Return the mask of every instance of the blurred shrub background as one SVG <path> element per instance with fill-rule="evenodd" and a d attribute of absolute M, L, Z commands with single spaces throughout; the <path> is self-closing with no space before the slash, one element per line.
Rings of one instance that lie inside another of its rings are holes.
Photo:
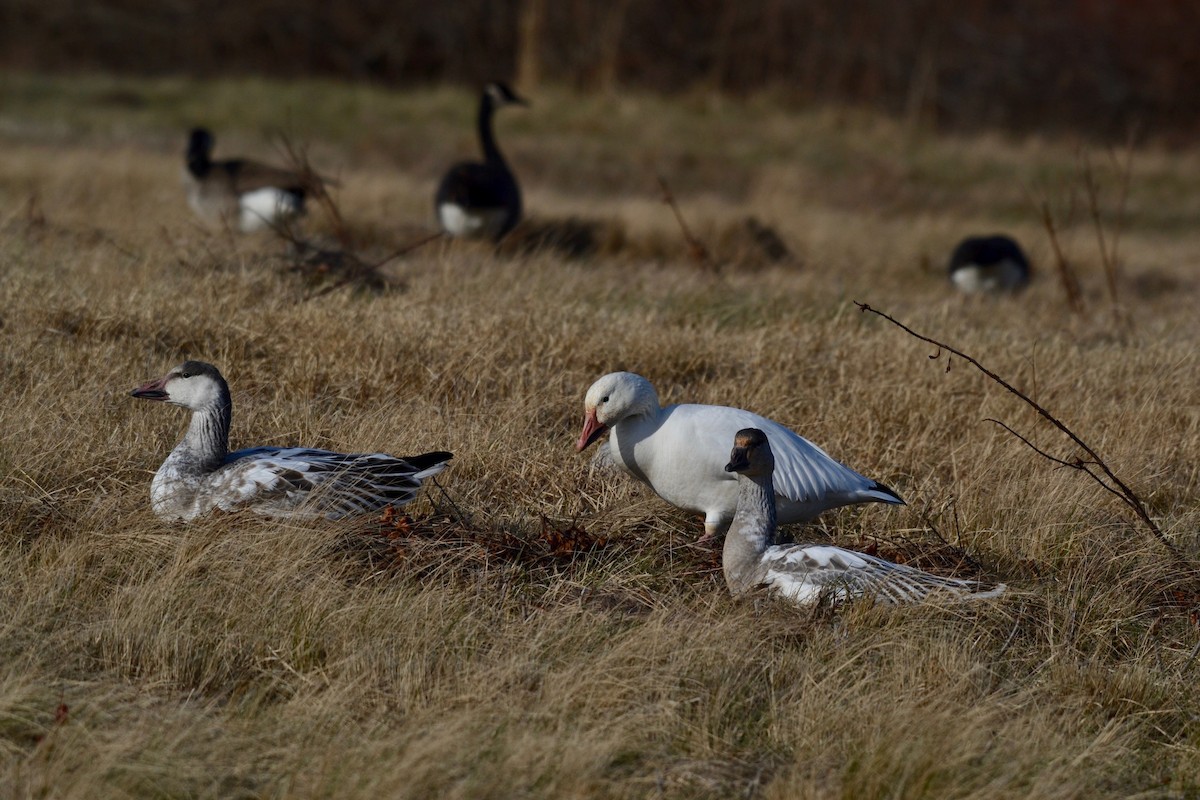
<path fill-rule="evenodd" d="M 667 93 L 704 89 L 739 94 L 770 91 L 791 104 L 831 103 L 859 105 L 947 129 L 1073 130 L 1093 138 L 1125 138 L 1133 129 L 1183 143 L 1200 129 L 1200 95 L 1194 83 L 1200 71 L 1200 4 L 1192 0 L 1064 0 L 1052 4 L 1002 0 L 584 0 L 360 0 L 339 3 L 319 0 L 5 0 L 0 5 L 0 68 L 36 71 L 96 70 L 119 73 L 209 76 L 252 73 L 280 77 L 330 77 L 398 85 L 481 82 L 497 77 L 513 77 L 528 92 L 544 81 L 590 91 L 612 91 L 621 86 Z"/>

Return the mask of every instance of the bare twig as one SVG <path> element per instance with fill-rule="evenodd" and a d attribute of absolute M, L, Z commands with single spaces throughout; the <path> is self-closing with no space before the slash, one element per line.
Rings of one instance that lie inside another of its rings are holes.
<path fill-rule="evenodd" d="M 343 275 L 340 279 L 306 295 L 302 301 L 308 301 L 331 293 L 350 284 L 357 284 L 371 288 L 381 288 L 388 282 L 378 270 L 389 262 L 443 237 L 443 233 L 439 231 L 407 245 L 372 263 L 365 262 L 353 252 L 323 250 L 295 238 L 290 238 L 301 259 L 288 270 L 294 272 L 332 271 L 339 268 Z"/>
<path fill-rule="evenodd" d="M 1048 202 L 1043 199 L 1039 208 L 1043 225 L 1049 237 L 1054 256 L 1056 270 L 1070 311 L 1077 314 L 1082 312 L 1082 294 L 1079 282 L 1072 267 L 1066 258 L 1060 245 L 1057 228 Z"/>
<path fill-rule="evenodd" d="M 1179 565 L 1193 572 L 1193 566 L 1167 538 L 1151 517 L 1139 495 L 1115 474 L 1099 454 L 1063 423 L 1035 401 L 969 355 L 946 344 L 917 332 L 885 313 L 877 310 L 864 303 L 854 301 L 861 311 L 875 314 L 897 326 L 913 337 L 953 354 L 970 364 L 1035 410 L 1038 414 L 1065 435 L 1088 455 L 1090 461 L 1068 461 L 1052 456 L 1037 448 L 1006 425 L 1002 425 L 1041 455 L 1061 465 L 1086 472 L 1117 497 L 1141 519 L 1150 533 L 1171 555 Z M 1108 482 L 1101 480 L 1089 467 L 1098 468 Z"/>
<path fill-rule="evenodd" d="M 286 154 L 289 167 L 300 175 L 305 188 L 312 196 L 329 218 L 335 237 L 340 245 L 345 248 L 353 247 L 352 237 L 338 206 L 333 200 L 327 188 L 337 183 L 319 174 L 312 165 L 308 157 L 307 148 L 295 144 L 287 134 L 279 133 L 278 138 Z"/>
<path fill-rule="evenodd" d="M 711 257 L 707 248 L 696 238 L 687 225 L 683 217 L 673 194 L 665 178 L 660 175 L 657 179 L 661 192 L 662 201 L 670 207 L 680 228 L 688 247 L 689 255 L 692 260 L 710 270 L 715 270 L 716 266 Z"/>
<path fill-rule="evenodd" d="M 1088 202 L 1088 208 L 1097 240 L 1109 299 L 1114 311 L 1118 308 L 1119 301 L 1118 284 L 1120 266 L 1118 256 L 1120 238 L 1124 222 L 1126 205 L 1130 183 L 1133 151 L 1132 139 L 1127 148 L 1124 164 L 1119 163 L 1115 155 L 1110 150 L 1110 158 L 1120 177 L 1120 185 L 1111 239 L 1106 239 L 1100 200 L 1100 189 L 1092 163 L 1086 152 L 1081 156 L 1083 179 Z"/>

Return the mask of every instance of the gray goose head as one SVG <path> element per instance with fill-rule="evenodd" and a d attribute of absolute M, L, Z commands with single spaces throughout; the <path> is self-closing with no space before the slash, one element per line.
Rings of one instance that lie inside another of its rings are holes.
<path fill-rule="evenodd" d="M 189 360 L 171 370 L 163 377 L 146 383 L 133 390 L 132 397 L 169 403 L 195 411 L 200 411 L 229 404 L 229 391 L 227 383 L 217 368 L 206 362 Z"/>

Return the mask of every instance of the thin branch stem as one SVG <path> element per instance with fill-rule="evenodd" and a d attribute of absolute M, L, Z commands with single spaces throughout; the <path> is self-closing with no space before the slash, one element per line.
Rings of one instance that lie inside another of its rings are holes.
<path fill-rule="evenodd" d="M 867 304 L 854 301 L 862 312 L 870 312 L 892 323 L 913 337 L 960 357 L 1031 407 L 1042 417 L 1066 436 L 1089 456 L 1090 462 L 1101 471 L 1111 484 L 1107 484 L 1085 467 L 1082 461 L 1072 463 L 1050 456 L 1034 447 L 1036 451 L 1057 463 L 1087 472 L 1103 486 L 1116 495 L 1141 519 L 1155 539 L 1165 548 L 1180 565 L 1191 570 L 1193 566 L 1168 539 L 1151 517 L 1143 502 L 1136 492 L 1120 479 L 1094 449 L 1042 406 L 968 354 L 932 338 L 919 333 L 887 314 L 871 307 Z M 1026 444 L 1033 445 L 1018 435 Z M 1009 426 L 1004 427 L 1016 435 Z"/>
<path fill-rule="evenodd" d="M 716 266 L 703 243 L 695 236 L 687 225 L 684 219 L 673 194 L 665 178 L 660 175 L 656 177 L 661 191 L 661 200 L 670 207 L 679 226 L 689 250 L 689 254 L 693 260 L 710 270 L 716 271 Z"/>
<path fill-rule="evenodd" d="M 1082 309 L 1082 294 L 1078 280 L 1060 245 L 1057 227 L 1048 202 L 1044 200 L 1040 205 L 1039 209 L 1043 226 L 1047 232 L 1054 255 L 1055 264 L 1069 309 L 1073 313 L 1080 313 Z"/>

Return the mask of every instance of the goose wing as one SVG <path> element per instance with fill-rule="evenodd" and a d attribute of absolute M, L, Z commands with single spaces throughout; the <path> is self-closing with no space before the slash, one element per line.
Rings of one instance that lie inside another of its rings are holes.
<path fill-rule="evenodd" d="M 335 518 L 374 511 L 389 505 L 402 505 L 415 497 L 424 479 L 444 470 L 451 455 L 447 453 L 430 453 L 406 459 L 383 454 L 344 454 L 304 448 L 255 448 L 230 453 L 225 466 L 212 474 L 207 489 L 218 507 L 230 511 L 248 507 L 266 514 L 313 513 Z"/>
<path fill-rule="evenodd" d="M 795 545 L 770 547 L 762 557 L 763 577 L 761 582 L 788 599 L 801 604 L 817 602 L 824 594 L 838 602 L 870 595 L 882 603 L 897 604 L 920 602 L 935 593 L 944 592 L 972 599 L 998 596 L 1006 589 L 1005 585 L 987 586 L 977 582 L 939 576 L 872 556 L 829 545 Z"/>
<path fill-rule="evenodd" d="M 766 433 L 775 458 L 774 485 L 777 494 L 795 503 L 817 502 L 827 497 L 856 497 L 894 503 L 903 502 L 895 493 L 832 458 L 821 448 L 779 423 L 749 411 L 732 407 L 686 405 L 674 407 L 677 413 L 682 412 L 696 423 L 687 434 L 701 436 L 707 441 L 706 448 L 719 463 L 718 471 L 728 480 L 736 480 L 735 475 L 722 471 L 728 458 L 729 444 L 738 430 L 757 427 Z"/>
<path fill-rule="evenodd" d="M 216 164 L 227 176 L 233 191 L 238 194 L 242 194 L 265 188 L 273 188 L 301 194 L 314 189 L 322 184 L 323 180 L 315 175 L 306 175 L 295 171 L 277 168 L 246 159 L 233 159 Z"/>
<path fill-rule="evenodd" d="M 820 500 L 827 497 L 858 496 L 894 503 L 902 502 L 898 495 L 831 457 L 821 448 L 773 420 L 763 419 L 761 427 L 767 435 L 776 460 L 774 479 L 776 492 L 797 503 Z"/>

